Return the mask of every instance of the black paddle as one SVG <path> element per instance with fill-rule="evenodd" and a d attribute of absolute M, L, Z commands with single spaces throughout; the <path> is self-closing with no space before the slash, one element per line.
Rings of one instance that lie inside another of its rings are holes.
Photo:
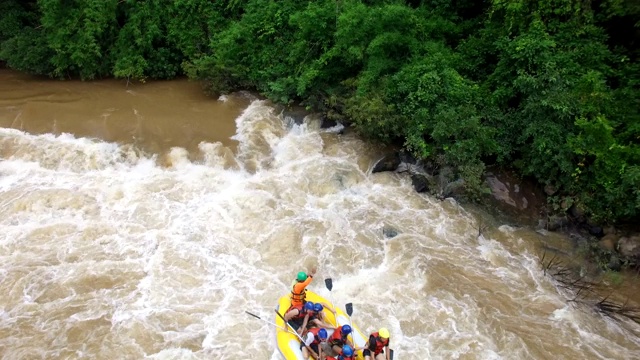
<path fill-rule="evenodd" d="M 390 354 L 389 359 L 392 360 L 393 360 L 394 352 L 392 349 L 389 349 L 389 356 Z"/>
<path fill-rule="evenodd" d="M 353 312 L 353 307 L 352 303 L 347 303 L 345 306 L 346 312 L 349 316 L 350 318 Z"/>
<path fill-rule="evenodd" d="M 335 306 L 332 297 L 331 293 L 332 289 L 332 279 L 330 278 L 326 278 L 325 281 L 326 288 L 329 290 L 330 294 L 330 302 L 334 313 L 335 315 Z"/>
<path fill-rule="evenodd" d="M 332 279 L 330 278 L 326 278 L 325 280 L 325 284 L 328 290 L 331 291 L 332 289 Z"/>

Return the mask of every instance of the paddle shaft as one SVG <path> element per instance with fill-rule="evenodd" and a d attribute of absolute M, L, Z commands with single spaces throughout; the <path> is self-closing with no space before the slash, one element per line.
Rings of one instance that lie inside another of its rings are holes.
<path fill-rule="evenodd" d="M 266 323 L 273 325 L 277 327 L 281 327 L 280 326 L 273 322 L 267 320 L 260 317 L 259 316 L 247 311 L 244 312 Z"/>

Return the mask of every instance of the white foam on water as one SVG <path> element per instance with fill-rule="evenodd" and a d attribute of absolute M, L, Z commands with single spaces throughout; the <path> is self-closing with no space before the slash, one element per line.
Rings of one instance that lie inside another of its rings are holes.
<path fill-rule="evenodd" d="M 391 173 L 368 173 L 377 157 L 368 144 L 351 135 L 338 135 L 342 128 L 320 129 L 315 119 L 305 119 L 302 125 L 287 124 L 266 101 L 254 101 L 237 120 L 238 155 L 218 143 L 200 143 L 198 156 L 176 147 L 161 159 L 132 147 L 66 135 L 30 135 L 16 130 L 0 129 L 0 263 L 0 346 L 6 359 L 32 358 L 279 359 L 272 326 L 245 315 L 247 309 L 271 321 L 276 300 L 288 290 L 294 274 L 315 265 L 320 270 L 310 287 L 342 308 L 349 301 L 354 305 L 353 323 L 367 333 L 384 326 L 390 329 L 397 359 L 630 358 L 640 350 L 640 342 L 624 328 L 596 314 L 566 305 L 566 298 L 542 272 L 533 246 L 523 239 L 529 231 L 501 225 L 496 235 L 477 237 L 478 220 L 452 199 L 441 201 L 413 192 L 410 177 Z M 330 294 L 321 281 L 332 276 L 334 287 Z M 398 236 L 386 237 L 384 228 L 392 228 Z"/>

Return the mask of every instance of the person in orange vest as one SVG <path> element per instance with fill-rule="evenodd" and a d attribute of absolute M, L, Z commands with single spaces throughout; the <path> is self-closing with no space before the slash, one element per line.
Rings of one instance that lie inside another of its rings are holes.
<path fill-rule="evenodd" d="M 348 336 L 352 331 L 351 326 L 346 324 L 347 325 L 341 325 L 336 328 L 331 336 L 328 341 L 334 352 L 340 354 L 342 351 L 344 345 L 349 345 L 353 350 L 353 345 L 349 339 L 348 340 Z"/>
<path fill-rule="evenodd" d="M 308 274 L 302 271 L 297 274 L 296 282 L 292 286 L 291 297 L 291 305 L 294 306 L 303 305 L 306 301 L 306 288 L 312 280 L 316 270 L 314 267 Z"/>
<path fill-rule="evenodd" d="M 313 328 L 309 330 L 304 338 L 304 343 L 301 343 L 301 349 L 304 359 L 309 359 L 310 354 L 307 348 L 308 347 L 316 354 L 312 354 L 317 360 L 323 359 L 322 352 L 322 348 L 321 344 L 327 341 L 328 335 L 326 329 L 322 328 Z"/>
<path fill-rule="evenodd" d="M 344 345 L 342 348 L 340 353 L 335 357 L 328 356 L 325 360 L 355 360 L 355 353 L 352 347 L 348 345 Z"/>
<path fill-rule="evenodd" d="M 390 334 L 388 329 L 383 327 L 384 328 L 380 328 L 378 332 L 373 332 L 370 336 L 368 342 L 365 344 L 363 354 L 365 360 L 389 360 L 390 355 L 389 346 L 390 338 Z"/>

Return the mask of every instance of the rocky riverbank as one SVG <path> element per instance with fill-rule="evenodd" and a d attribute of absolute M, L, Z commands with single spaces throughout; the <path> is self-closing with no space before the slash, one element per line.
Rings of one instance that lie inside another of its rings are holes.
<path fill-rule="evenodd" d="M 478 201 L 487 211 L 521 225 L 531 226 L 543 234 L 550 231 L 566 233 L 573 242 L 589 260 L 595 262 L 601 269 L 618 271 L 624 268 L 632 268 L 640 266 L 640 230 L 637 226 L 625 225 L 617 227 L 607 224 L 600 224 L 589 219 L 579 205 L 570 202 L 567 198 L 559 199 L 554 188 L 543 187 L 531 180 L 519 178 L 512 173 L 502 169 L 491 169 L 485 173 L 484 178 L 488 193 L 479 197 Z M 427 192 L 441 199 L 448 197 L 463 198 L 463 180 L 455 178 L 453 170 L 445 166 L 438 166 L 431 162 L 419 161 L 402 150 L 386 155 L 375 164 L 373 172 L 389 171 L 403 173 L 408 173 L 417 192 Z"/>

